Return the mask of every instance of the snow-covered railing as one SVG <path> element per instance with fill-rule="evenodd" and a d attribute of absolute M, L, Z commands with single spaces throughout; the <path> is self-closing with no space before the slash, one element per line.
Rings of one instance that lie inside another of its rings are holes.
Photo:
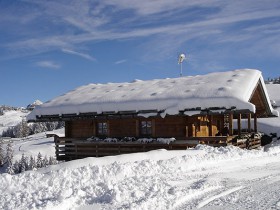
<path fill-rule="evenodd" d="M 85 138 L 65 138 L 55 137 L 56 155 L 58 160 L 69 160 L 88 157 L 98 157 L 107 156 L 139 152 L 145 152 L 158 149 L 175 150 L 183 150 L 194 147 L 199 144 L 205 144 L 213 146 L 226 146 L 232 144 L 230 137 L 224 136 L 219 136 L 215 137 L 192 137 L 179 140 L 175 140 L 171 142 L 157 141 L 147 141 L 141 142 L 136 140 L 134 141 L 103 141 L 99 139 L 99 141 L 86 140 Z"/>

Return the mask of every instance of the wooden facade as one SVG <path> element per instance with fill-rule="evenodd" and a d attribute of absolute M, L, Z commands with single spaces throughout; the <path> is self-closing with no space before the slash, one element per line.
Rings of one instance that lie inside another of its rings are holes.
<path fill-rule="evenodd" d="M 219 132 L 221 133 L 224 127 L 224 114 L 218 115 L 192 116 L 182 116 L 178 115 L 174 116 L 166 116 L 164 119 L 159 116 L 146 118 L 142 117 L 122 116 L 117 118 L 112 116 L 110 116 L 92 119 L 70 120 L 65 122 L 65 136 L 72 138 L 88 138 L 93 136 L 103 138 L 107 137 L 112 138 L 134 137 L 139 138 L 170 138 L 172 137 L 180 139 L 188 137 L 197 137 L 216 136 Z M 99 132 L 99 128 L 106 125 L 106 132 Z M 228 124 L 232 126 L 232 122 Z"/>

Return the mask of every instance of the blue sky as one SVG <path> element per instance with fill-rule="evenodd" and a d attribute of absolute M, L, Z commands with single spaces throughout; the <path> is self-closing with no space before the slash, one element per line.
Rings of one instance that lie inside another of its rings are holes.
<path fill-rule="evenodd" d="M 187 59 L 183 66 L 183 75 L 205 74 L 210 72 L 231 70 L 241 68 L 254 68 L 262 70 L 264 78 L 280 76 L 279 68 L 280 64 L 280 0 L 238 0 L 234 1 L 216 0 L 195 0 L 191 1 L 175 0 L 108 0 L 104 1 L 92 0 L 12 0 L 0 0 L 0 65 L 1 77 L 0 88 L 1 92 L 0 103 L 15 106 L 25 106 L 37 99 L 44 102 L 79 86 L 91 83 L 124 82 L 139 79 L 145 80 L 157 78 L 178 77 L 180 72 L 177 62 L 177 58 L 180 53 L 186 53 Z"/>

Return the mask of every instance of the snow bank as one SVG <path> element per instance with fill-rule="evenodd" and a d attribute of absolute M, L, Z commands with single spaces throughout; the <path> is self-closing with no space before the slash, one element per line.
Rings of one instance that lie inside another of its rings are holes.
<path fill-rule="evenodd" d="M 166 114 L 177 114 L 179 110 L 192 109 L 200 106 L 202 109 L 212 107 L 219 107 L 230 108 L 234 106 L 238 109 L 248 109 L 255 113 L 255 106 L 248 102 L 253 91 L 259 80 L 264 85 L 261 73 L 259 70 L 246 69 L 232 71 L 211 73 L 206 75 L 191 76 L 169 79 L 158 79 L 147 81 L 134 81 L 129 83 L 90 84 L 78 88 L 43 104 L 43 105 L 36 107 L 34 111 L 28 116 L 29 120 L 36 119 L 36 115 L 75 114 L 93 112 L 99 113 L 112 111 L 116 112 L 132 110 L 136 111 L 143 110 L 164 110 Z"/>
<path fill-rule="evenodd" d="M 98 158 L 88 158 L 64 163 L 34 172 L 26 172 L 22 174 L 12 176 L 7 174 L 0 175 L 0 196 L 0 209 L 71 209 L 97 206 L 101 209 L 170 209 L 179 208 L 182 204 L 192 200 L 199 196 L 223 188 L 223 181 L 213 177 L 207 177 L 209 173 L 219 174 L 223 171 L 231 169 L 236 167 L 242 169 L 242 164 L 249 163 L 253 163 L 259 165 L 273 161 L 279 161 L 280 153 L 280 147 L 278 143 L 265 150 L 254 150 L 248 151 L 233 147 L 216 148 L 200 145 L 193 149 L 182 151 L 172 151 L 160 150 L 144 153 L 140 153 L 110 157 Z M 189 202 L 193 210 L 197 204 L 194 202 Z M 200 206 L 208 204 L 201 202 Z"/>

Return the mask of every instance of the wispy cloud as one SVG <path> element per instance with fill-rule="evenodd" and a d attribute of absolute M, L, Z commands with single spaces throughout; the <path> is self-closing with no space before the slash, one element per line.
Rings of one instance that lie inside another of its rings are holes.
<path fill-rule="evenodd" d="M 94 1 L 86 0 L 82 2 L 73 0 L 69 0 L 66 5 L 64 1 L 39 1 L 27 0 L 27 4 L 36 5 L 36 18 L 30 15 L 28 9 L 21 9 L 21 19 L 27 19 L 16 26 L 20 33 L 26 29 L 33 31 L 35 35 L 20 34 L 22 38 L 11 40 L 1 44 L 10 53 L 16 53 L 22 57 L 26 54 L 48 52 L 52 50 L 60 50 L 65 53 L 79 56 L 94 62 L 95 58 L 89 54 L 77 51 L 86 45 L 108 40 L 143 39 L 135 48 L 142 48 L 142 57 L 149 58 L 151 54 L 161 59 L 175 52 L 189 42 L 194 40 L 200 43 L 222 44 L 241 43 L 262 38 L 266 39 L 268 32 L 271 39 L 280 41 L 278 34 L 279 26 L 275 25 L 272 32 L 267 30 L 261 30 L 272 21 L 280 18 L 280 2 L 273 0 L 266 2 L 259 0 L 230 1 L 225 3 L 223 0 L 207 0 L 187 1 L 176 0 L 172 1 L 168 0 L 154 1 L 147 0 L 131 3 L 131 0 L 120 0 Z M 13 16 L 12 9 L 6 10 L 0 8 L 0 12 L 4 14 L 5 18 L 0 25 L 6 25 L 13 26 L 16 20 L 8 16 Z M 37 20 L 44 23 L 49 26 L 40 32 L 33 26 L 38 24 Z"/>
<path fill-rule="evenodd" d="M 121 60 L 119 60 L 115 62 L 116 65 L 121 64 L 127 62 L 127 60 L 125 59 Z"/>
<path fill-rule="evenodd" d="M 52 61 L 40 61 L 36 63 L 36 67 L 37 66 L 45 68 L 58 69 L 60 68 L 60 65 Z"/>
<path fill-rule="evenodd" d="M 95 61 L 96 59 L 90 55 L 85 53 L 78 52 L 73 50 L 67 49 L 62 49 L 62 52 L 69 54 L 76 55 L 80 57 L 84 58 L 91 61 Z"/>

